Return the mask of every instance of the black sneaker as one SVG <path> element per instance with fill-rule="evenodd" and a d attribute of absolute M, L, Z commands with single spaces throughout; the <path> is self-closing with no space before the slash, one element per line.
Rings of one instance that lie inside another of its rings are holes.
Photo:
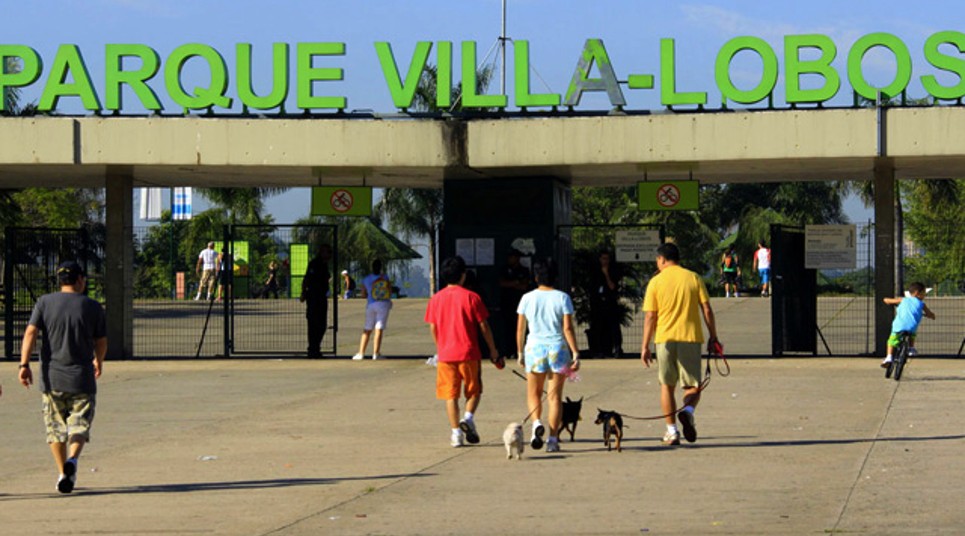
<path fill-rule="evenodd" d="M 677 418 L 682 426 L 684 438 L 690 443 L 696 442 L 697 437 L 697 432 L 694 423 L 693 414 L 685 410 L 682 410 L 677 413 Z"/>
<path fill-rule="evenodd" d="M 462 419 L 459 424 L 459 428 L 465 435 L 466 441 L 470 444 L 478 444 L 480 440 L 473 421 Z"/>
<path fill-rule="evenodd" d="M 544 426 L 540 423 L 533 428 L 533 435 L 531 441 L 531 448 L 535 450 L 540 450 L 543 446 L 544 442 L 542 438 L 545 432 Z"/>
<path fill-rule="evenodd" d="M 63 475 L 58 481 L 57 488 L 60 493 L 67 494 L 71 493 L 75 487 L 77 466 L 75 460 L 69 459 L 64 464 L 62 469 Z"/>

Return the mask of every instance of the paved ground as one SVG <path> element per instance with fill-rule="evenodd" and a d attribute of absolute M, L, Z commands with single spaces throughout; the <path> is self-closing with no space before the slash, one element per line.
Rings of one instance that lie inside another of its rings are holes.
<path fill-rule="evenodd" d="M 919 359 L 911 363 L 901 384 L 883 378 L 874 358 L 749 358 L 734 358 L 730 377 L 714 377 L 698 411 L 699 442 L 668 449 L 658 443 L 664 427 L 658 422 L 629 420 L 623 453 L 607 452 L 592 421 L 598 407 L 641 417 L 659 413 L 655 370 L 645 370 L 636 359 L 586 361 L 581 382 L 567 384 L 566 395 L 584 398 L 583 418 L 574 443 L 564 442 L 561 454 L 527 451 L 522 461 L 506 461 L 500 438 L 504 426 L 526 415 L 523 380 L 486 365 L 486 393 L 477 418 L 483 440 L 481 446 L 451 449 L 442 403 L 434 399 L 434 370 L 420 358 L 371 361 L 286 359 L 110 362 L 102 379 L 94 439 L 83 456 L 77 492 L 67 497 L 53 492 L 56 475 L 43 436 L 38 393 L 15 384 L 15 363 L 3 364 L 0 423 L 0 534 L 227 534 L 231 535 L 402 534 L 823 534 L 958 534 L 964 525 L 965 453 L 965 359 Z M 399 300 L 384 347 L 388 356 L 426 356 L 433 350 L 421 314 L 423 301 Z M 757 340 L 754 303 L 732 301 L 716 304 L 722 338 L 733 355 Z M 343 357 L 356 351 L 360 310 L 345 306 L 338 348 Z M 903 499 L 888 503 L 896 491 Z"/>
<path fill-rule="evenodd" d="M 434 370 L 417 360 L 353 361 L 266 360 L 108 363 L 102 383 L 94 438 L 82 460 L 78 489 L 68 497 L 53 492 L 55 476 L 43 438 L 38 395 L 13 383 L 14 365 L 5 365 L 0 412 L 0 522 L 3 535 L 74 534 L 569 534 L 871 534 L 960 533 L 965 521 L 961 498 L 965 492 L 965 388 L 965 360 L 915 360 L 900 384 L 883 378 L 874 361 L 863 359 L 760 359 L 734 359 L 732 376 L 714 378 L 698 411 L 699 442 L 671 449 L 658 445 L 663 426 L 650 421 L 628 421 L 624 452 L 606 452 L 592 420 L 597 406 L 643 417 L 659 411 L 655 373 L 634 360 L 587 360 L 581 382 L 567 384 L 567 395 L 584 398 L 583 418 L 574 443 L 565 442 L 561 454 L 526 451 L 522 461 L 506 461 L 499 437 L 506 424 L 525 415 L 523 382 L 507 370 L 486 369 L 486 394 L 478 416 L 482 445 L 451 449 L 442 404 L 433 399 Z M 888 502 L 897 491 L 903 499 Z"/>

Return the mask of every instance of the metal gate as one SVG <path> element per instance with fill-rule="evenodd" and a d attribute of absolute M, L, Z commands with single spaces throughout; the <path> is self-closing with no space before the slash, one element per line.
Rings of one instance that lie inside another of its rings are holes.
<path fill-rule="evenodd" d="M 816 270 L 805 268 L 805 236 L 803 227 L 778 225 L 771 225 L 773 289 L 772 298 L 772 355 L 779 356 L 786 352 L 808 352 L 813 354 L 817 352 L 816 337 L 817 323 Z"/>
<path fill-rule="evenodd" d="M 102 268 L 104 236 L 103 228 L 95 226 L 90 228 L 38 228 L 6 227 L 4 236 L 3 281 L 5 316 L 4 343 L 4 353 L 7 358 L 19 357 L 22 338 L 37 299 L 44 294 L 59 291 L 60 287 L 56 277 L 56 270 L 61 261 L 72 260 L 80 263 L 88 274 L 86 294 L 103 303 Z"/>
<path fill-rule="evenodd" d="M 323 244 L 329 245 L 333 251 L 332 266 L 339 266 L 337 232 L 336 225 L 308 224 L 304 225 L 235 225 L 230 227 L 226 240 L 233 267 L 227 274 L 229 300 L 225 300 L 229 328 L 225 332 L 225 345 L 231 355 L 268 354 L 274 355 L 293 354 L 305 355 L 307 347 L 306 305 L 300 301 L 301 285 L 309 261 Z M 338 313 L 338 299 L 341 283 L 341 277 L 332 277 L 328 323 L 321 350 L 323 354 L 333 355 L 337 347 Z M 267 285 L 270 268 L 274 270 L 277 285 Z"/>
<path fill-rule="evenodd" d="M 665 228 L 658 224 L 627 224 L 623 225 L 561 225 L 557 227 L 556 247 L 560 265 L 560 289 L 568 292 L 574 301 L 577 345 L 591 357 L 619 357 L 639 355 L 639 349 L 642 342 L 643 316 L 640 306 L 647 283 L 656 271 L 656 263 L 651 260 L 637 260 L 645 257 L 617 259 L 617 234 L 622 231 L 646 230 L 658 232 L 658 243 L 664 242 Z M 600 257 L 603 252 L 608 253 L 620 279 L 617 290 L 619 297 L 615 304 L 599 299 L 599 282 L 594 275 L 600 265 Z M 607 321 L 607 318 L 616 318 L 617 322 Z M 603 313 L 598 312 L 602 305 Z"/>

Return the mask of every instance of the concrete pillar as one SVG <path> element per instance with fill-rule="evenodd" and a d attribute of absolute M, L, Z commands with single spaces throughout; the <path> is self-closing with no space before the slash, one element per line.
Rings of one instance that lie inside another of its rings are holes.
<path fill-rule="evenodd" d="M 106 246 L 104 283 L 108 344 L 107 359 L 128 359 L 133 357 L 133 180 L 131 170 L 109 168 L 106 174 Z"/>
<path fill-rule="evenodd" d="M 895 262 L 895 201 L 896 189 L 893 163 L 887 158 L 881 157 L 875 162 L 874 177 L 874 196 L 875 236 L 874 269 L 875 354 L 883 357 L 886 353 L 886 344 L 894 314 L 892 307 L 882 302 L 884 298 L 894 296 L 896 291 Z"/>

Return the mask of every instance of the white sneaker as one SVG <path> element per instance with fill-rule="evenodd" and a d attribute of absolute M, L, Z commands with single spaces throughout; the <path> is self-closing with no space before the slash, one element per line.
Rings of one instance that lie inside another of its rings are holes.
<path fill-rule="evenodd" d="M 373 360 L 379 360 L 384 359 L 384 356 L 381 354 L 373 354 L 372 357 Z"/>
<path fill-rule="evenodd" d="M 458 430 L 452 433 L 450 443 L 452 447 L 460 447 L 464 445 L 464 437 L 462 431 Z"/>
<path fill-rule="evenodd" d="M 917 356 L 918 353 L 916 349 L 914 348 L 909 348 L 907 352 L 907 356 L 912 357 Z"/>
<path fill-rule="evenodd" d="M 364 359 L 364 356 L 361 354 L 356 354 L 351 358 L 354 360 L 360 360 Z"/>
<path fill-rule="evenodd" d="M 198 295 L 194 298 L 194 301 L 200 301 L 201 297 L 202 296 Z"/>
<path fill-rule="evenodd" d="M 557 438 L 552 436 L 547 439 L 546 445 L 546 452 L 559 452 L 560 450 L 559 444 Z"/>
<path fill-rule="evenodd" d="M 531 448 L 534 450 L 538 450 L 542 448 L 544 444 L 543 437 L 545 432 L 545 428 L 543 424 L 539 421 L 535 421 L 533 425 L 531 441 L 530 442 Z"/>

